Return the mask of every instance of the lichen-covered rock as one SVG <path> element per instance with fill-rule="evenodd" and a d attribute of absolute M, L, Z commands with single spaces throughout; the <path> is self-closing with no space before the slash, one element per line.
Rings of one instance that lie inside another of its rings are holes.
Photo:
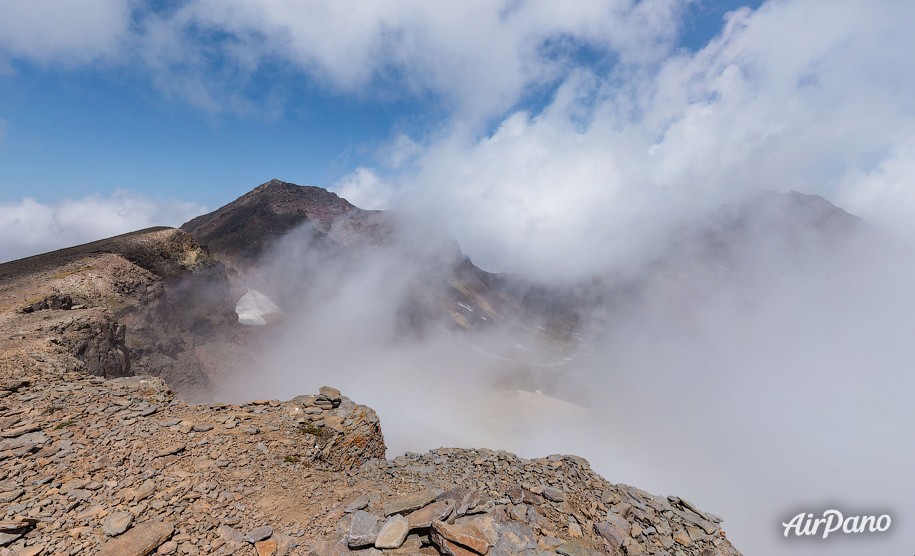
<path fill-rule="evenodd" d="M 359 405 L 335 391 L 336 395 L 330 397 L 324 394 L 297 397 L 285 404 L 285 413 L 288 419 L 296 423 L 302 434 L 302 440 L 299 444 L 303 456 L 307 461 L 316 462 L 334 469 L 349 469 L 357 467 L 374 458 L 384 458 L 386 449 L 379 419 L 374 410 L 365 406 Z"/>

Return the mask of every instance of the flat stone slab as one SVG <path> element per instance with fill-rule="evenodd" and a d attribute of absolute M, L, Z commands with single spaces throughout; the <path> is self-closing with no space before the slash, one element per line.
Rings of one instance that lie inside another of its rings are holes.
<path fill-rule="evenodd" d="M 425 490 L 420 492 L 398 497 L 390 501 L 384 505 L 384 513 L 385 517 L 395 514 L 415 510 L 427 505 L 436 500 L 437 496 L 432 490 Z"/>
<path fill-rule="evenodd" d="M 136 526 L 117 538 L 107 542 L 100 547 L 97 556 L 147 556 L 155 550 L 174 533 L 174 525 L 157 521 L 151 521 Z"/>
<path fill-rule="evenodd" d="M 434 521 L 443 521 L 447 519 L 454 508 L 455 504 L 453 500 L 447 499 L 435 502 L 410 513 L 407 517 L 410 529 L 429 528 Z"/>
<path fill-rule="evenodd" d="M 410 529 L 408 519 L 401 515 L 396 514 L 389 517 L 382 526 L 375 541 L 375 548 L 382 549 L 392 549 L 399 548 L 403 543 Z"/>
<path fill-rule="evenodd" d="M 542 493 L 543 497 L 553 502 L 561 502 L 565 500 L 565 494 L 559 489 L 549 486 L 544 486 Z"/>
<path fill-rule="evenodd" d="M 433 522 L 432 529 L 443 538 L 451 542 L 467 548 L 478 554 L 486 554 L 489 549 L 491 544 L 482 530 L 473 523 L 464 523 L 451 525 L 441 521 Z"/>
<path fill-rule="evenodd" d="M 361 509 L 352 514 L 352 519 L 347 540 L 347 545 L 351 548 L 355 548 L 373 546 L 376 540 L 378 532 L 378 518 L 374 515 Z"/>
<path fill-rule="evenodd" d="M 134 517 L 132 513 L 124 511 L 126 512 L 117 512 L 110 515 L 103 521 L 103 530 L 105 534 L 110 537 L 115 537 L 122 534 L 132 525 Z"/>
<path fill-rule="evenodd" d="M 255 543 L 267 539 L 273 535 L 273 528 L 268 525 L 264 526 L 256 527 L 244 535 L 244 540 L 250 543 Z"/>

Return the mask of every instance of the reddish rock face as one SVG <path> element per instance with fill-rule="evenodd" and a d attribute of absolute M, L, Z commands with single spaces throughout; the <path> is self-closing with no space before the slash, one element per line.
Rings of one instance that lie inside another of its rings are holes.
<path fill-rule="evenodd" d="M 270 540 L 259 541 L 254 544 L 255 548 L 257 552 L 258 556 L 274 556 L 277 551 L 277 541 L 272 539 L 268 539 Z"/>
<path fill-rule="evenodd" d="M 451 543 L 457 544 L 470 549 L 478 554 L 486 554 L 492 544 L 482 529 L 479 523 L 474 521 L 466 521 L 462 523 L 456 523 L 452 525 L 440 521 L 433 523 L 432 527 L 438 535 Z"/>

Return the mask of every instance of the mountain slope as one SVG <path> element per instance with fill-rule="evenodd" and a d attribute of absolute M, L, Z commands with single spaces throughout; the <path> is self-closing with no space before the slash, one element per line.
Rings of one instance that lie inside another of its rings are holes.
<path fill-rule="evenodd" d="M 143 230 L 15 261 L 0 264 L 0 349 L 12 349 L 23 341 L 41 339 L 66 348 L 81 364 L 81 369 L 87 373 L 106 377 L 127 376 L 138 373 L 160 375 L 174 388 L 189 397 L 205 396 L 209 388 L 210 375 L 206 366 L 217 366 L 222 356 L 210 355 L 232 345 L 238 328 L 228 295 L 227 282 L 222 266 L 186 233 L 176 229 L 160 227 Z"/>
<path fill-rule="evenodd" d="M 279 277 L 270 278 L 267 259 L 284 238 L 307 244 L 311 254 L 319 253 L 304 263 L 314 267 L 328 267 L 343 260 L 349 261 L 348 272 L 357 267 L 366 247 L 385 248 L 388 258 L 400 257 L 407 266 L 420 268 L 419 277 L 410 283 L 408 298 L 399 312 L 399 320 L 405 334 L 434 322 L 454 329 L 471 330 L 508 322 L 554 341 L 566 339 L 571 329 L 567 315 L 548 311 L 546 307 L 526 304 L 524 294 L 510 284 L 511 280 L 480 270 L 462 253 L 456 243 L 449 239 L 401 229 L 400 222 L 387 212 L 363 210 L 325 189 L 271 180 L 215 211 L 191 220 L 181 227 L 217 257 L 226 260 L 240 275 L 235 291 L 240 295 L 246 291 L 251 279 L 287 299 L 304 293 L 300 288 L 290 291 L 278 282 L 289 283 L 288 264 Z M 309 283 L 312 276 L 305 273 L 296 283 Z M 281 260 L 295 258 L 280 255 Z"/>
<path fill-rule="evenodd" d="M 208 214 L 199 216 L 182 225 L 181 229 L 191 234 L 213 254 L 237 263 L 248 264 L 254 262 L 276 241 L 285 234 L 300 226 L 308 226 L 314 237 L 324 240 L 329 239 L 342 245 L 378 245 L 391 233 L 390 223 L 377 211 L 367 211 L 358 208 L 333 193 L 318 187 L 297 185 L 275 179 L 261 185 L 230 203 Z"/>

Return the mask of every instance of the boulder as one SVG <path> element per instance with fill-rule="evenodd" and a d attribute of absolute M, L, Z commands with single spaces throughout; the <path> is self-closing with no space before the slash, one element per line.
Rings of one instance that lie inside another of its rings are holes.
<path fill-rule="evenodd" d="M 151 521 L 136 526 L 120 536 L 100 546 L 96 556 L 146 556 L 151 553 L 170 537 L 174 531 L 174 525 L 157 521 Z"/>

